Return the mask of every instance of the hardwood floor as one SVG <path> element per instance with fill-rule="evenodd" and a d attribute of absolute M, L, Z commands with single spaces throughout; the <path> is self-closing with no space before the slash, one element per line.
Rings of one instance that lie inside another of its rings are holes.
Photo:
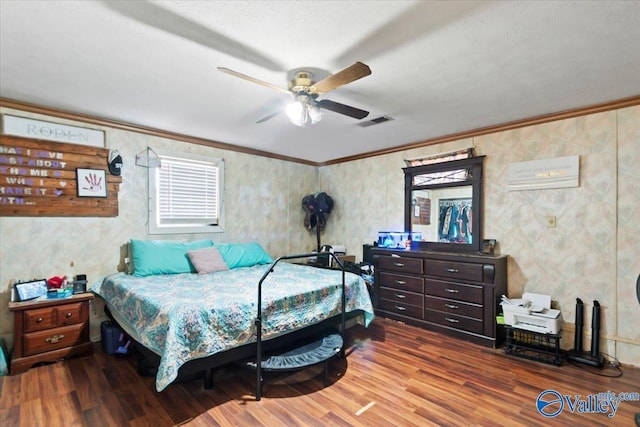
<path fill-rule="evenodd" d="M 357 326 L 349 330 L 347 338 L 347 360 L 334 360 L 331 365 L 329 387 L 323 387 L 321 367 L 287 375 L 267 376 L 261 401 L 255 402 L 255 373 L 234 366 L 218 371 L 213 389 L 205 390 L 200 379 L 171 385 L 161 393 L 155 392 L 155 378 L 138 376 L 133 357 L 106 356 L 98 345 L 94 355 L 36 367 L 23 374 L 0 378 L 0 426 L 7 426 L 239 426 L 355 426 L 500 425 L 517 426 L 578 425 L 635 426 L 634 414 L 640 411 L 640 400 L 621 402 L 613 418 L 601 413 L 586 413 L 588 396 L 608 392 L 640 392 L 640 369 L 622 365 L 622 377 L 610 378 L 618 372 L 613 368 L 597 370 L 565 363 L 558 367 L 505 355 L 503 349 L 488 349 L 378 317 L 368 329 Z M 569 397 L 558 417 L 546 418 L 537 412 L 536 403 L 537 396 L 549 388 Z"/>

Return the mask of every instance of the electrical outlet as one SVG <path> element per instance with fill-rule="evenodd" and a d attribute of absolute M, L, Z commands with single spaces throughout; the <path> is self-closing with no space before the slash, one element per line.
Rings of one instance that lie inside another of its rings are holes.
<path fill-rule="evenodd" d="M 556 217 L 551 215 L 547 215 L 546 218 L 547 227 L 550 228 L 555 228 L 556 226 Z"/>

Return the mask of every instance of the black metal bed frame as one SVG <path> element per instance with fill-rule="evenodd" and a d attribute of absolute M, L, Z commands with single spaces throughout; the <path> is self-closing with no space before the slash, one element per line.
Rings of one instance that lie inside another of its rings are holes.
<path fill-rule="evenodd" d="M 261 400 L 263 381 L 262 371 L 295 371 L 319 364 L 324 364 L 324 383 L 326 387 L 328 380 L 328 361 L 340 354 L 341 359 L 345 357 L 344 336 L 346 328 L 346 305 L 345 274 L 344 265 L 332 252 L 323 252 L 284 256 L 277 258 L 263 275 L 258 284 L 258 295 L 257 314 L 255 322 L 256 328 L 256 357 L 246 362 L 246 366 L 256 369 L 256 400 Z M 280 261 L 316 257 L 318 256 L 331 256 L 340 268 L 341 272 L 341 323 L 339 332 L 334 329 L 326 329 L 317 335 L 307 336 L 295 342 L 293 346 L 280 351 L 273 351 L 267 359 L 263 359 L 262 325 L 263 316 L 262 311 L 262 289 L 263 283 L 272 272 Z"/>
<path fill-rule="evenodd" d="M 214 354 L 204 358 L 190 360 L 179 368 L 177 377 L 173 383 L 203 379 L 204 389 L 211 389 L 213 385 L 213 378 L 215 371 L 223 366 L 256 358 L 257 367 L 257 355 L 275 351 L 295 344 L 316 336 L 322 332 L 339 325 L 343 342 L 346 321 L 362 314 L 362 310 L 356 310 L 349 313 L 345 312 L 346 304 L 345 291 L 345 272 L 343 263 L 332 253 L 312 253 L 280 257 L 273 262 L 259 283 L 259 310 L 261 310 L 261 287 L 264 280 L 279 261 L 287 259 L 306 258 L 320 256 L 332 256 L 342 271 L 342 313 L 326 319 L 316 324 L 305 327 L 265 341 L 262 338 L 261 326 L 262 322 L 262 315 L 255 321 L 260 323 L 258 341 L 249 343 Z M 133 343 L 134 353 L 136 353 L 138 374 L 142 376 L 155 376 L 160 362 L 160 356 L 140 343 L 134 337 L 129 337 Z M 121 329 L 123 329 L 105 304 L 105 312 L 109 319 Z M 262 369 L 257 369 L 258 387 L 261 387 L 260 377 Z M 345 352 L 343 344 L 339 354 L 344 357 Z M 256 400 L 260 400 L 259 394 Z"/>

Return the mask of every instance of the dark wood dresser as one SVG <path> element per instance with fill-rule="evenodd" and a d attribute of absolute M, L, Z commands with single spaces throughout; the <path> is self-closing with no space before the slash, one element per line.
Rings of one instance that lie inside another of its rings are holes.
<path fill-rule="evenodd" d="M 374 248 L 372 252 L 375 271 L 374 294 L 374 303 L 376 314 L 440 332 L 447 335 L 484 345 L 495 347 L 501 344 L 504 339 L 504 332 L 499 333 L 496 324 L 496 316 L 501 295 L 507 294 L 507 255 L 460 254 L 420 251 L 411 251 Z"/>
<path fill-rule="evenodd" d="M 20 302 L 9 302 L 9 309 L 15 314 L 14 339 L 14 347 L 11 362 L 11 374 L 18 374 L 26 371 L 36 363 L 45 362 L 53 362 L 74 355 L 84 356 L 93 354 L 93 345 L 90 340 L 89 301 L 95 297 L 90 293 L 83 293 L 60 299 L 49 299 Z"/>

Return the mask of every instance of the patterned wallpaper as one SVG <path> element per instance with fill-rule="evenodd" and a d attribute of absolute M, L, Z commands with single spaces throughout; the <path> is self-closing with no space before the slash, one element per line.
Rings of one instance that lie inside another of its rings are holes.
<path fill-rule="evenodd" d="M 617 157 L 618 183 L 617 194 L 618 198 L 617 211 L 617 281 L 616 295 L 617 313 L 617 334 L 634 342 L 618 342 L 616 352 L 617 356 L 620 360 L 640 365 L 640 307 L 636 298 L 635 285 L 640 275 L 640 130 L 640 107 L 633 107 L 618 111 L 618 150 Z"/>
<path fill-rule="evenodd" d="M 549 294 L 558 305 L 566 322 L 562 347 L 572 349 L 576 298 L 581 298 L 585 305 L 585 327 L 590 330 L 593 301 L 597 300 L 602 306 L 602 333 L 608 338 L 601 343 L 601 350 L 625 362 L 640 366 L 640 306 L 635 297 L 635 282 L 640 270 L 640 171 L 640 106 L 564 120 L 376 157 L 320 168 L 321 188 L 338 201 L 322 240 L 329 244 L 346 244 L 348 252 L 361 258 L 362 244 L 374 242 L 380 230 L 403 230 L 403 160 L 471 147 L 477 155 L 485 155 L 484 208 L 483 228 L 485 238 L 496 238 L 501 253 L 510 255 L 508 268 L 509 296 L 518 298 L 524 291 Z M 563 156 L 580 155 L 580 183 L 578 188 L 514 191 L 507 189 L 509 163 Z M 546 215 L 556 216 L 557 228 L 546 228 Z M 587 350 L 591 340 L 587 337 L 584 344 Z"/>
<path fill-rule="evenodd" d="M 301 201 L 305 195 L 317 191 L 318 171 L 316 167 L 197 145 L 116 129 L 86 126 L 106 131 L 107 148 L 118 149 L 123 159 L 122 182 L 119 193 L 119 216 L 114 218 L 0 217 L 0 334 L 12 345 L 13 317 L 6 307 L 10 298 L 10 288 L 15 279 L 47 278 L 56 275 L 85 273 L 91 282 L 122 267 L 122 251 L 130 238 L 188 240 L 208 238 L 216 242 L 260 242 L 273 257 L 294 253 L 306 252 L 315 246 L 315 234 L 311 234 L 304 228 Z M 179 151 L 225 158 L 225 232 L 193 235 L 147 235 L 147 168 L 135 165 L 136 154 L 145 152 L 147 146 L 168 151 Z M 2 108 L 0 112 L 79 126 L 84 124 Z M 92 317 L 103 318 L 102 305 L 98 303 L 92 307 Z M 92 338 L 100 337 L 99 321 L 92 321 Z"/>
<path fill-rule="evenodd" d="M 509 297 L 519 297 L 523 291 L 551 294 L 561 310 L 566 323 L 562 347 L 572 348 L 576 297 L 584 300 L 587 330 L 590 322 L 593 299 L 602 304 L 602 350 L 623 362 L 640 366 L 640 306 L 635 297 L 635 282 L 640 270 L 640 170 L 640 106 L 623 109 L 440 144 L 319 168 L 165 139 L 106 127 L 107 147 L 119 149 L 125 162 L 119 196 L 119 216 L 115 218 L 22 218 L 0 217 L 0 334 L 12 343 L 13 318 L 6 309 L 11 281 L 17 278 L 49 277 L 56 274 L 86 273 L 91 281 L 119 269 L 122 246 L 131 238 L 158 238 L 187 239 L 191 236 L 148 236 L 147 231 L 147 170 L 135 164 L 135 156 L 149 146 L 166 150 L 177 150 L 226 158 L 225 194 L 226 232 L 199 236 L 219 241 L 260 241 L 273 256 L 305 252 L 315 247 L 315 235 L 303 228 L 302 196 L 318 191 L 326 191 L 336 202 L 321 238 L 323 244 L 344 244 L 348 253 L 361 259 L 363 243 L 372 243 L 380 230 L 403 230 L 403 160 L 470 147 L 479 155 L 485 155 L 484 206 L 484 237 L 498 239 L 498 251 L 509 255 Z M 508 165 L 513 162 L 568 156 L 580 155 L 580 186 L 576 188 L 520 191 L 507 190 Z M 78 123 L 3 109 L 4 112 L 69 124 Z M 545 216 L 556 215 L 557 228 L 546 228 Z M 102 308 L 97 303 L 91 316 L 100 318 Z M 98 322 L 92 322 L 92 336 L 99 337 Z"/>

